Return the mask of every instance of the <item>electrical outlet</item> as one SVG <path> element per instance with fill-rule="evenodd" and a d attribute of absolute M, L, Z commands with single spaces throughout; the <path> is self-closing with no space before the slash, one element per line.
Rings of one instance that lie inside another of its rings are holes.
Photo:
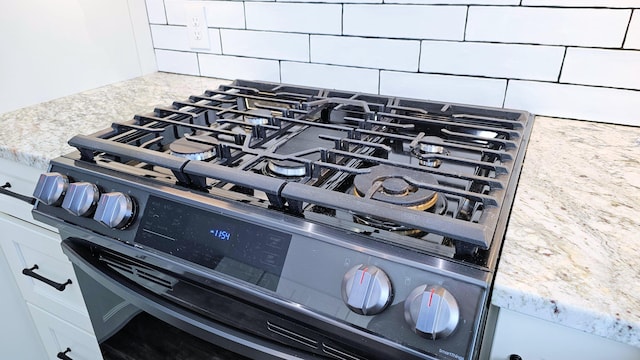
<path fill-rule="evenodd" d="M 188 37 L 188 42 L 191 49 L 210 49 L 208 29 L 205 9 L 202 5 L 194 4 L 186 4 L 187 25 Z"/>

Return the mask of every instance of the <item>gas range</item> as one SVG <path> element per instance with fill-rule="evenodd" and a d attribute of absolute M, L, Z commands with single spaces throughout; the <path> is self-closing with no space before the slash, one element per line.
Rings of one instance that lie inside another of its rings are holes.
<path fill-rule="evenodd" d="M 106 250 L 99 260 L 142 287 L 216 321 L 311 356 L 348 359 L 393 358 L 459 359 L 477 357 L 493 277 L 534 117 L 526 112 L 253 81 L 240 80 L 118 123 L 89 136 L 77 135 L 68 142 L 79 151 L 52 161 L 50 171 L 42 175 L 33 195 L 38 199 L 33 216 L 58 226 L 62 232 L 78 229 L 92 246 Z M 253 324 L 236 324 L 223 314 L 180 297 L 175 285 L 179 280 L 208 285 L 227 296 L 243 298 L 243 311 L 273 314 Z M 169 281 L 169 287 L 160 289 L 134 271 L 122 271 L 124 257 L 127 265 L 144 259 L 147 272 L 163 271 L 163 259 L 181 270 L 155 275 Z"/>

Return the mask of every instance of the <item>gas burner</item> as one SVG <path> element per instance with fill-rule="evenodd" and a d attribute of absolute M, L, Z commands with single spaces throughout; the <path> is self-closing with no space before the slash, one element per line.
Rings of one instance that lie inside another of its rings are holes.
<path fill-rule="evenodd" d="M 268 175 L 275 177 L 296 178 L 304 177 L 306 174 L 306 168 L 304 163 L 297 162 L 289 160 L 276 160 L 270 159 L 267 163 L 263 171 Z"/>
<path fill-rule="evenodd" d="M 248 111 L 251 115 L 243 115 L 243 120 L 247 123 L 253 125 L 265 125 L 269 124 L 269 119 L 272 115 L 270 110 L 266 109 L 252 109 Z"/>
<path fill-rule="evenodd" d="M 355 194 L 360 197 L 368 198 L 421 211 L 426 210 L 432 207 L 437 203 L 438 195 L 435 191 L 419 186 L 423 184 L 437 185 L 438 183 L 434 176 L 428 173 L 418 171 L 410 169 L 394 167 L 386 165 L 379 165 L 369 168 L 370 172 L 363 174 L 356 175 L 353 182 Z"/>
<path fill-rule="evenodd" d="M 445 148 L 440 145 L 431 144 L 427 143 L 422 143 L 412 148 L 412 152 L 419 160 L 419 164 L 427 167 L 438 168 L 442 164 L 442 160 L 438 158 L 445 154 Z M 438 142 L 439 139 L 431 136 Z M 423 139 L 428 139 L 431 137 L 426 137 Z"/>
<path fill-rule="evenodd" d="M 191 160 L 204 161 L 214 158 L 216 155 L 216 148 L 217 140 L 214 138 L 209 136 L 199 135 L 193 136 L 185 135 L 185 137 L 177 139 L 169 145 L 170 154 Z"/>
<path fill-rule="evenodd" d="M 406 168 L 396 168 L 385 165 L 379 165 L 370 168 L 370 173 L 356 175 L 353 182 L 354 186 L 354 193 L 359 197 L 371 198 L 376 200 L 401 206 L 420 211 L 427 211 L 439 214 L 445 213 L 447 204 L 444 196 L 439 196 L 437 192 L 421 187 L 422 184 L 430 184 L 437 185 L 437 180 L 430 174 Z M 421 236 L 423 232 L 380 218 L 355 214 L 353 219 L 359 223 L 409 236 Z"/>
<path fill-rule="evenodd" d="M 407 236 L 416 237 L 421 237 L 426 234 L 424 231 L 404 226 L 385 219 L 364 215 L 354 214 L 353 217 L 355 222 L 365 225 L 384 230 Z M 440 215 L 443 215 L 447 209 L 447 202 L 444 196 L 436 196 L 435 206 L 433 205 L 428 209 L 426 211 Z"/>

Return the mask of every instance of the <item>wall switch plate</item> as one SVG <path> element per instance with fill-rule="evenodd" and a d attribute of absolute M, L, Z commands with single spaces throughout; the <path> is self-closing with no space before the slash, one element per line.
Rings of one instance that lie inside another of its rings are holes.
<path fill-rule="evenodd" d="M 186 4 L 187 27 L 188 37 L 188 43 L 191 49 L 210 49 L 210 44 L 209 39 L 208 28 L 206 20 L 206 14 L 205 9 L 202 5 L 194 4 Z"/>

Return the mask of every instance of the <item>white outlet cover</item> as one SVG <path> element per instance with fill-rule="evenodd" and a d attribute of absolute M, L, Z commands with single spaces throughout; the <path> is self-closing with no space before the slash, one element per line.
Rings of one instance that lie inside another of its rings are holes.
<path fill-rule="evenodd" d="M 208 28 L 206 18 L 206 12 L 204 7 L 199 4 L 191 4 L 187 3 L 186 5 L 187 29 L 189 47 L 193 49 L 202 49 L 209 50 L 210 46 Z"/>

